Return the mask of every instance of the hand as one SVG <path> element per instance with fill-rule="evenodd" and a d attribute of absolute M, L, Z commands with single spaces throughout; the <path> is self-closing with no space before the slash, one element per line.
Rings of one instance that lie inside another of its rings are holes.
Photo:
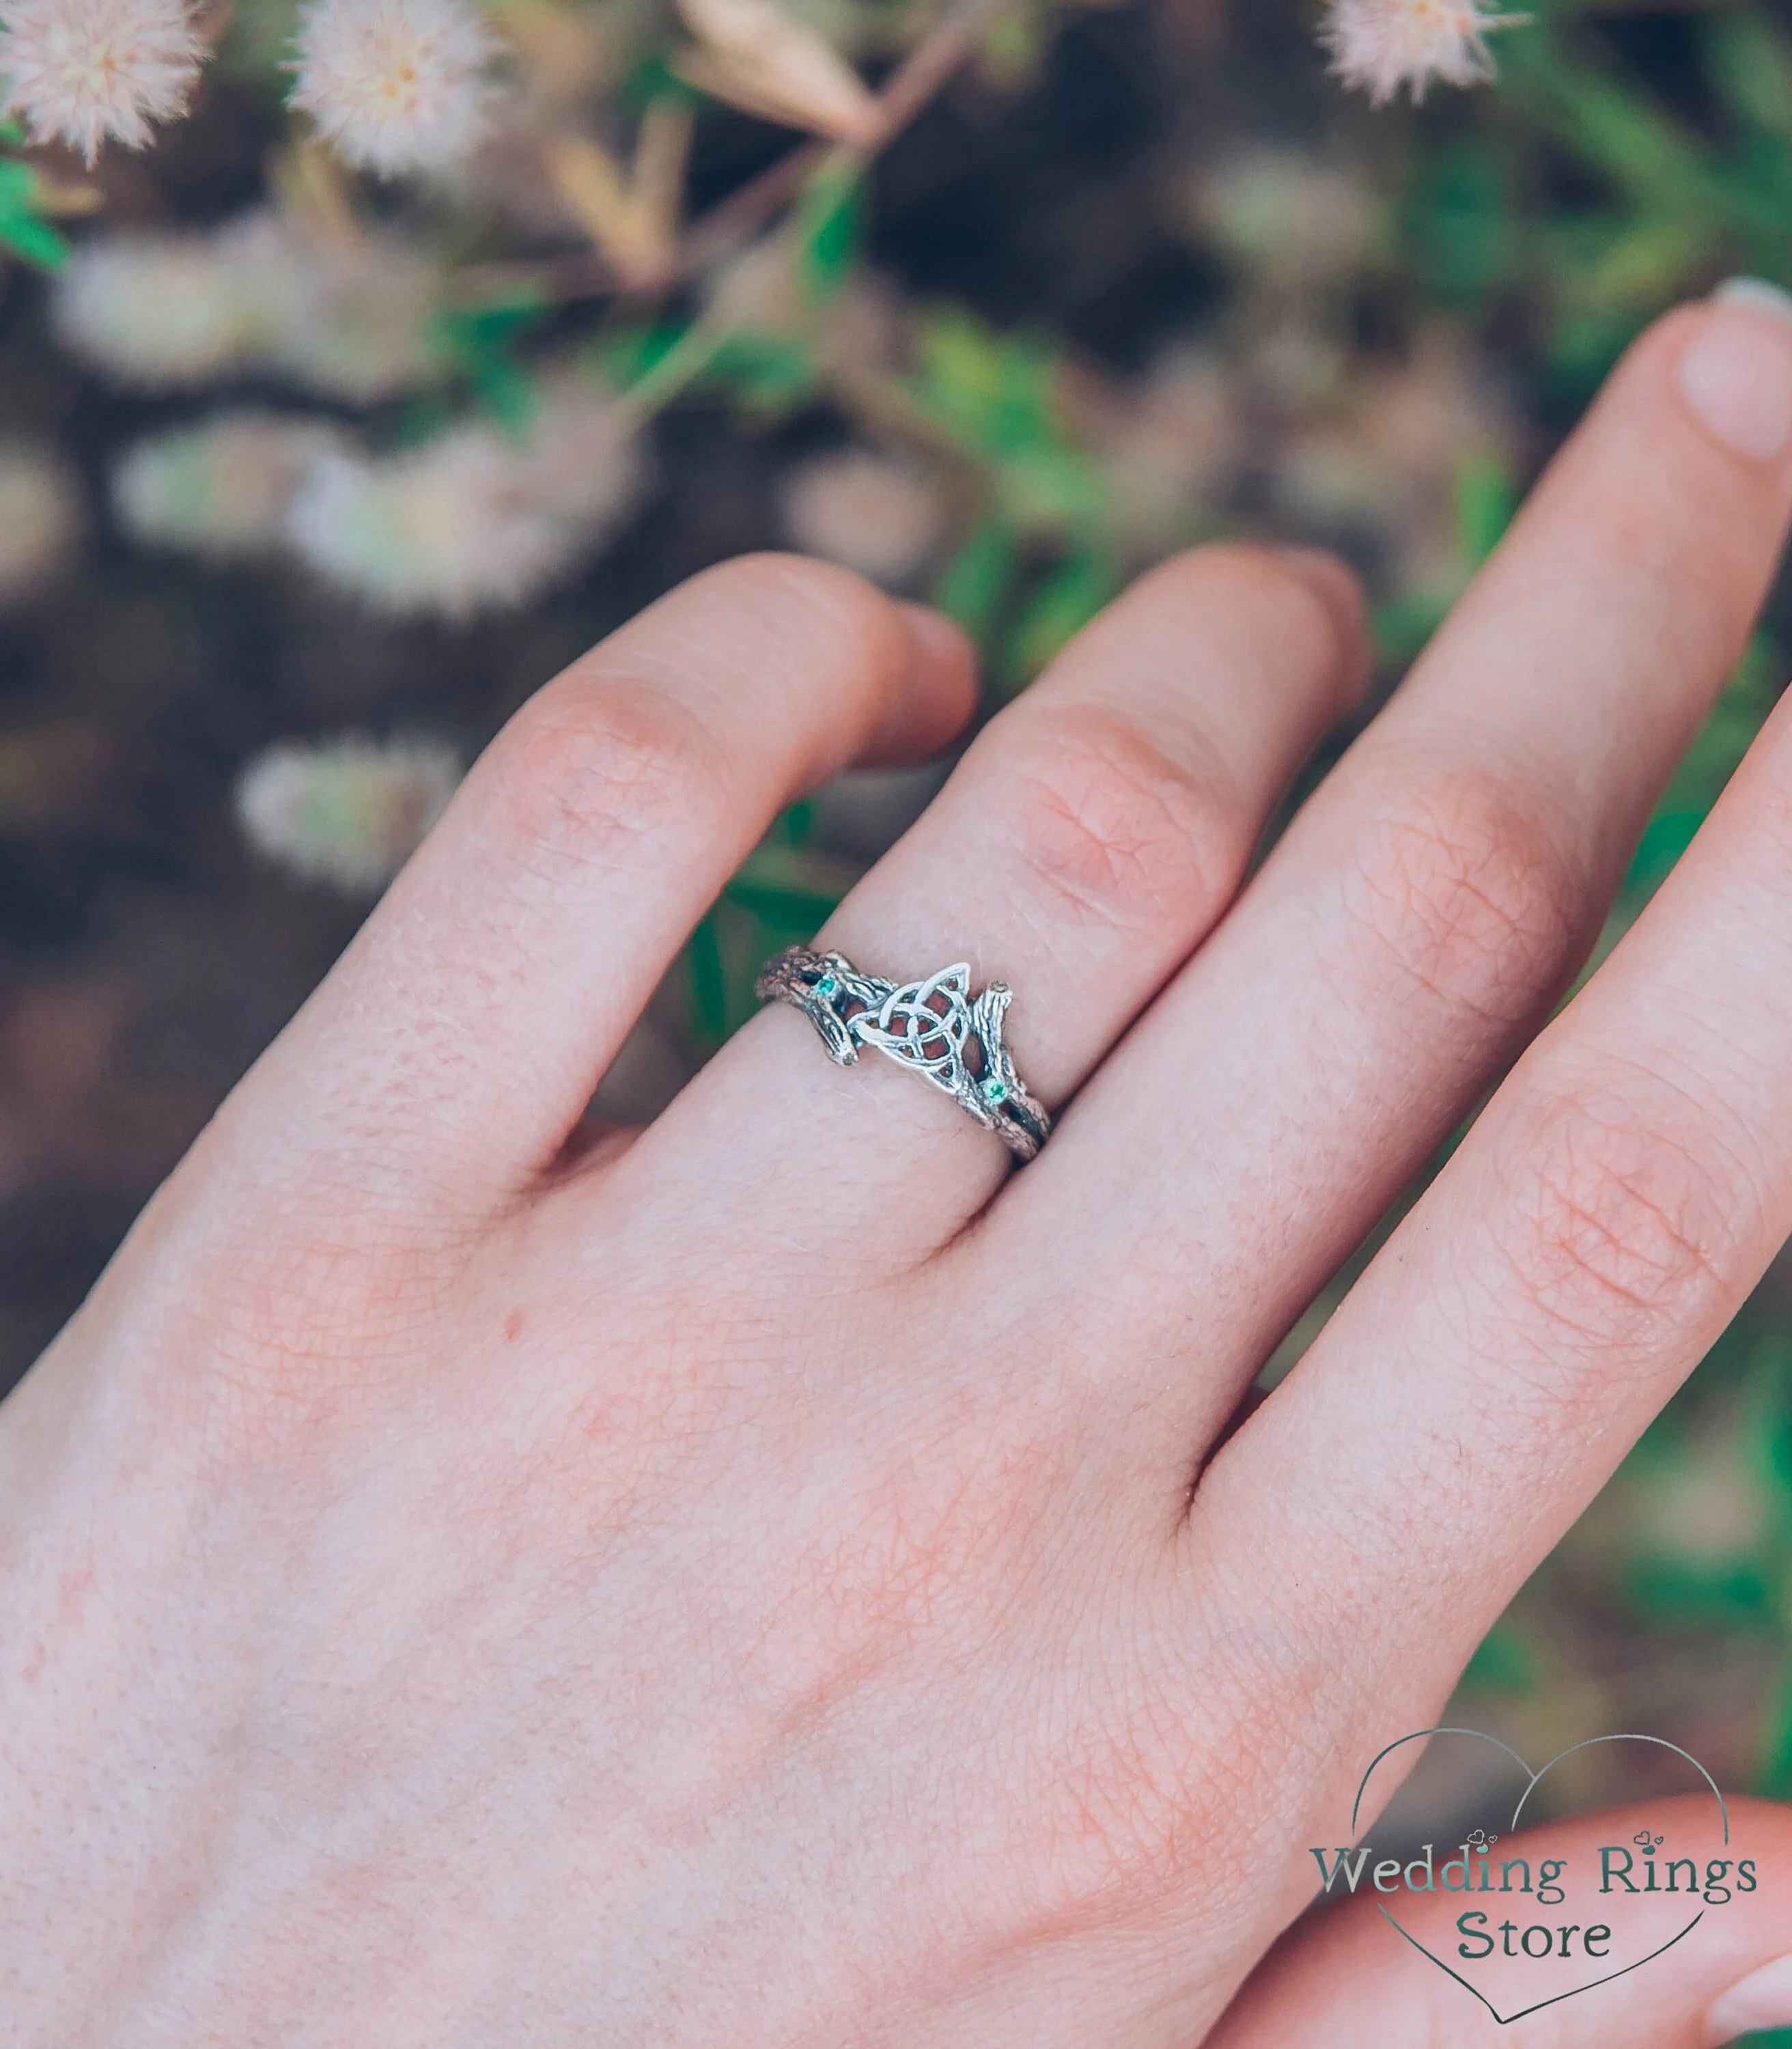
<path fill-rule="evenodd" d="M 951 628 L 819 566 L 755 559 L 698 578 L 547 687 L 500 737 L 337 967 L 155 1198 L 91 1300 L 0 1415 L 0 2001 L 19 2049 L 538 2049 L 876 2045 L 1406 2045 L 1479 2039 L 1460 1993 L 1349 1912 L 1304 1927 L 1232 2004 L 1255 1963 L 1305 1903 L 1367 1758 L 1435 1716 L 1477 1641 L 1724 1324 L 1792 1226 L 1792 721 L 1782 712 L 1649 914 L 1561 1018 L 1539 1030 L 1588 947 L 1642 820 L 1743 643 L 1792 511 L 1792 324 L 1740 298 L 1681 311 L 1644 337 L 1421 667 L 1239 891 L 1278 796 L 1365 668 L 1355 589 L 1329 560 L 1226 546 L 1149 575 L 980 737 L 928 814 L 844 905 L 823 942 L 892 978 L 964 959 L 1017 990 L 1009 1035 L 1023 1077 L 1064 1116 L 1040 1160 L 1021 1170 L 953 1102 L 882 1059 L 838 1070 L 794 1011 L 764 1013 L 647 1129 L 565 1153 L 591 1090 L 694 922 L 782 805 L 849 760 L 926 752 L 969 712 L 969 656 Z M 1728 1989 L 1792 1947 L 1767 1881 L 1705 1943 L 1512 2031 L 1524 2043 L 1703 2045 Z M 1284 1386 L 1226 1436 L 1266 1355 L 1443 1137 L 1517 1056 L 1474 1131 Z M 1768 1876 L 1792 1880 L 1792 1822 L 1762 1807 L 1742 1816 Z"/>

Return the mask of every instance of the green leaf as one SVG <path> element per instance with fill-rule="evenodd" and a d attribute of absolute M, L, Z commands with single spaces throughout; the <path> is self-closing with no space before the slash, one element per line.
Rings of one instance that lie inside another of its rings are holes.
<path fill-rule="evenodd" d="M 1043 439 L 993 458 L 995 488 L 1005 515 L 1018 528 L 1036 534 L 1054 535 L 1105 527 L 1108 500 L 1104 479 L 1099 469 L 1079 449 Z"/>
<path fill-rule="evenodd" d="M 842 898 L 833 892 L 756 881 L 739 875 L 727 885 L 726 893 L 729 900 L 779 926 L 803 933 L 814 932 L 834 912 Z"/>
<path fill-rule="evenodd" d="M 1507 464 L 1500 456 L 1491 453 L 1472 455 L 1460 462 L 1454 479 L 1455 510 L 1459 545 L 1464 562 L 1477 570 L 1493 554 L 1516 515 L 1521 497 Z"/>
<path fill-rule="evenodd" d="M 545 318 L 551 309 L 537 294 L 523 293 L 477 306 L 445 309 L 437 314 L 431 329 L 437 350 L 471 387 L 476 396 L 501 422 L 516 433 L 526 430 L 534 418 L 537 400 L 533 379 L 516 357 L 515 344 Z"/>
<path fill-rule="evenodd" d="M 549 301 L 534 286 L 524 286 L 476 305 L 450 309 L 438 317 L 439 325 L 456 344 L 472 350 L 504 346 L 542 322 L 554 310 Z"/>
<path fill-rule="evenodd" d="M 1683 214 L 1690 208 L 1709 216 L 1716 210 L 1708 160 L 1697 141 L 1647 93 L 1619 79 L 1591 54 L 1592 45 L 1572 45 L 1541 26 L 1534 33 L 1511 39 L 1502 50 L 1503 89 L 1513 102 L 1553 132 L 1562 146 L 1605 176 L 1616 192 L 1664 215 Z"/>
<path fill-rule="evenodd" d="M 1792 45 L 1767 14 L 1738 9 L 1701 24 L 1706 70 L 1731 115 L 1772 134 L 1792 139 Z"/>
<path fill-rule="evenodd" d="M 1782 1800 L 1792 1798 L 1792 1662 L 1784 1670 L 1769 1709 L 1763 1735 L 1761 1762 L 1755 1779 L 1755 1790 L 1767 1797 Z"/>
<path fill-rule="evenodd" d="M 1515 252 L 1509 225 L 1510 204 L 1502 164 L 1485 142 L 1467 140 L 1443 149 L 1430 159 L 1406 207 L 1406 237 L 1416 257 L 1416 268 L 1436 297 L 1445 303 L 1475 305 L 1504 279 Z"/>
<path fill-rule="evenodd" d="M 795 223 L 798 271 L 806 297 L 818 308 L 831 303 L 844 290 L 859 262 L 862 251 L 866 210 L 865 181 L 856 168 L 829 165 L 812 180 L 804 194 Z"/>
<path fill-rule="evenodd" d="M 650 48 L 626 79 L 621 95 L 628 105 L 639 111 L 659 99 L 673 99 L 694 108 L 705 104 L 705 96 L 682 77 L 671 64 L 667 50 Z"/>
<path fill-rule="evenodd" d="M 58 269 L 72 253 L 66 239 L 51 225 L 42 211 L 36 176 L 29 165 L 11 159 L 0 159 L 0 242 L 25 260 L 48 270 Z"/>
<path fill-rule="evenodd" d="M 1005 368 L 993 338 L 980 323 L 954 308 L 928 314 L 918 325 L 914 340 L 919 372 L 913 383 L 915 399 L 944 425 L 954 430 L 966 447 L 977 449 L 988 444 L 1002 401 Z"/>
<path fill-rule="evenodd" d="M 1018 550 L 1013 531 L 1001 519 L 989 516 L 975 525 L 942 571 L 932 593 L 932 603 L 963 627 L 983 649 L 988 648 L 997 622 L 1007 602 L 1018 566 Z"/>
<path fill-rule="evenodd" d="M 1683 855 L 1759 733 L 1775 701 L 1778 657 L 1770 638 L 1763 633 L 1755 636 L 1733 679 L 1701 729 L 1642 838 L 1625 881 L 1626 896 L 1639 900 L 1651 894 Z"/>
<path fill-rule="evenodd" d="M 1032 336 L 1001 336 L 960 308 L 933 311 L 919 323 L 916 336 L 917 373 L 906 385 L 907 397 L 917 410 L 989 474 L 999 516 L 1017 532 L 1063 541 L 1106 531 L 1109 511 L 1106 480 L 1099 466 L 1069 437 L 1060 419 L 1057 399 L 1058 364 L 1053 349 Z"/>
<path fill-rule="evenodd" d="M 0 244 L 4 244 L 25 261 L 48 271 L 57 270 L 67 262 L 72 251 L 67 239 L 40 216 L 0 215 Z"/>
<path fill-rule="evenodd" d="M 1775 1320 L 1767 1325 L 1757 1342 L 1755 1363 L 1759 1377 L 1755 1389 L 1761 1406 L 1754 1448 L 1763 1475 L 1775 1491 L 1778 1521 L 1792 1547 L 1792 1338 Z"/>
<path fill-rule="evenodd" d="M 713 912 L 702 920 L 693 932 L 687 949 L 694 1023 L 700 1036 L 710 1045 L 719 1045 L 727 1036 L 729 1020 L 727 975 Z"/>
<path fill-rule="evenodd" d="M 1626 878 L 1626 892 L 1642 897 L 1651 895 L 1681 860 L 1703 824 L 1706 813 L 1703 809 L 1662 809 L 1650 819 L 1638 845 Z"/>
<path fill-rule="evenodd" d="M 1515 1625 L 1506 1619 L 1498 1623 L 1477 1649 L 1464 1675 L 1466 1682 L 1489 1693 L 1520 1696 L 1531 1691 L 1537 1682 L 1537 1658 L 1529 1642 Z"/>
<path fill-rule="evenodd" d="M 1050 350 L 1031 337 L 1000 337 L 964 309 L 948 307 L 927 316 L 919 324 L 915 340 L 919 371 L 911 388 L 916 402 L 958 437 L 968 450 L 998 456 L 1058 445 L 1062 441 L 1053 396 L 1055 365 Z"/>
<path fill-rule="evenodd" d="M 798 850 L 807 845 L 813 837 L 815 820 L 814 805 L 807 799 L 788 806 L 775 822 L 767 840 L 772 844 Z"/>
<path fill-rule="evenodd" d="M 1448 601 L 1434 593 L 1409 593 L 1386 601 L 1375 608 L 1372 623 L 1373 637 L 1379 660 L 1391 668 L 1403 669 L 1416 659 L 1442 624 L 1448 609 Z"/>
<path fill-rule="evenodd" d="M 1114 594 L 1119 581 L 1110 561 L 1092 550 L 1073 554 L 1046 576 L 1026 601 L 1008 636 L 1002 667 L 1006 680 L 1015 688 L 1032 679 L 1097 615 Z"/>
<path fill-rule="evenodd" d="M 1636 310 L 1627 305 L 1592 310 L 1565 308 L 1557 321 L 1545 353 L 1543 399 L 1553 411 L 1576 416 L 1584 410 L 1643 325 Z"/>
<path fill-rule="evenodd" d="M 672 356 L 690 332 L 686 325 L 670 321 L 620 326 L 600 336 L 593 351 L 601 372 L 620 389 L 630 388 Z"/>
<path fill-rule="evenodd" d="M 799 337 L 741 332 L 720 339 L 709 364 L 696 383 L 726 391 L 747 410 L 757 414 L 775 416 L 788 411 L 812 395 L 817 383 L 814 352 L 807 340 Z"/>
<path fill-rule="evenodd" d="M 1048 25 L 1040 8 L 1022 5 L 1009 6 L 997 12 L 982 37 L 980 55 L 983 67 L 998 84 L 1011 89 L 1029 80 L 1043 64 L 1049 43 Z"/>
<path fill-rule="evenodd" d="M 1760 1566 L 1752 1560 L 1741 1559 L 1710 1564 L 1686 1559 L 1659 1557 L 1634 1561 L 1628 1571 L 1627 1591 L 1632 1605 L 1652 1620 L 1682 1626 L 1736 1631 L 1771 1627 L 1775 1615 L 1775 1592 Z"/>

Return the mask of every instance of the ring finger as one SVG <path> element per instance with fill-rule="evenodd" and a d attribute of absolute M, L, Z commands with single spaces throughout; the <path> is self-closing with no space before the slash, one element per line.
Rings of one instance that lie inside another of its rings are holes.
<path fill-rule="evenodd" d="M 922 820 L 851 895 L 818 940 L 867 974 L 900 983 L 966 960 L 975 986 L 1007 978 L 1018 991 L 1008 1038 L 1020 1077 L 1050 1108 L 1062 1102 L 1216 921 L 1234 895 L 1272 809 L 1302 760 L 1359 687 L 1366 665 L 1360 599 L 1349 573 L 1327 556 L 1232 546 L 1196 551 L 1153 572 L 1085 632 L 1025 696 L 989 725 Z M 986 1199 L 1007 1168 L 1004 1148 L 943 1094 L 881 1059 L 834 1068 L 801 1017 L 776 1007 L 737 1038 L 662 1122 L 662 1134 L 713 1152 L 717 1118 L 731 1117 L 728 1145 L 740 1179 L 789 1227 L 795 1209 L 823 1233 L 830 1215 L 861 1240 L 861 1217 L 843 1214 L 814 1161 L 874 1149 L 880 1183 L 896 1191 L 925 1169 L 927 1202 L 892 1201 L 880 1212 L 876 1242 L 898 1267 L 934 1250 Z M 731 1107 L 795 1093 L 804 1142 L 789 1146 L 790 1119 L 734 1118 Z"/>

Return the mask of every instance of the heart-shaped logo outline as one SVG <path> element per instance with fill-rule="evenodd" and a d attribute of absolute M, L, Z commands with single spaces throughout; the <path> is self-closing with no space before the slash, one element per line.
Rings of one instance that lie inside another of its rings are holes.
<path fill-rule="evenodd" d="M 1526 1806 L 1538 1784 L 1559 1763 L 1584 1749 L 1609 1743 L 1642 1741 L 1671 1751 L 1693 1766 L 1708 1785 L 1716 1802 L 1722 1822 L 1724 1845 L 1730 1844 L 1730 1828 L 1727 1805 L 1720 1789 L 1701 1763 L 1683 1748 L 1663 1738 L 1635 1733 L 1614 1733 L 1585 1740 L 1562 1750 L 1534 1771 L 1522 1755 L 1501 1740 L 1483 1731 L 1459 1727 L 1439 1727 L 1413 1732 L 1386 1746 L 1366 1769 L 1353 1806 L 1351 1825 L 1351 1841 L 1357 1840 L 1362 1799 L 1374 1772 L 1386 1759 L 1408 1744 L 1441 1735 L 1467 1736 L 1492 1744 L 1504 1752 L 1526 1775 L 1527 1783 L 1513 1814 L 1508 1831 L 1516 1833 Z M 1647 1955 L 1589 1983 L 1553 1996 L 1510 2015 L 1502 2015 L 1479 1989 L 1435 1954 L 1405 1928 L 1386 1907 L 1378 1905 L 1378 1911 L 1404 1940 L 1474 1997 L 1502 2027 L 1512 2024 L 1545 2008 L 1615 1981 L 1653 1962 L 1685 1938 L 1704 1919 L 1704 1908 L 1667 1942 Z"/>

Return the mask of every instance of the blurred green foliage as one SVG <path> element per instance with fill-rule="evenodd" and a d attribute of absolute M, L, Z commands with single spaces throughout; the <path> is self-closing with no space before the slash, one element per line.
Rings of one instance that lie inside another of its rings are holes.
<path fill-rule="evenodd" d="M 5 148 L 0 148 L 0 245 L 29 264 L 52 271 L 60 267 L 67 259 L 70 248 L 64 235 L 52 225 L 45 188 L 39 171 Z M 25 139 L 15 122 L 0 122 L 0 143 L 17 150 Z"/>

